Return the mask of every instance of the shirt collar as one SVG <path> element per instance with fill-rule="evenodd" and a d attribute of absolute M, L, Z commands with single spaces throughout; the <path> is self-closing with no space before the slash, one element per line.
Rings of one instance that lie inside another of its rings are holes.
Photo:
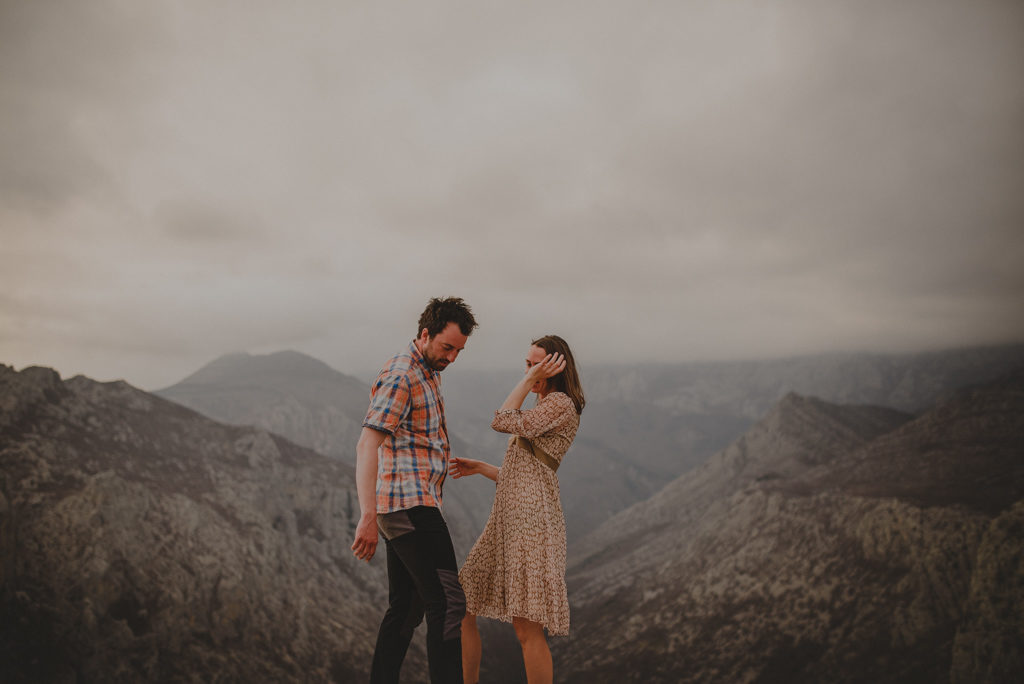
<path fill-rule="evenodd" d="M 409 346 L 410 354 L 414 361 L 419 364 L 424 373 L 429 377 L 436 378 L 439 372 L 427 365 L 425 358 L 419 350 L 414 339 Z"/>

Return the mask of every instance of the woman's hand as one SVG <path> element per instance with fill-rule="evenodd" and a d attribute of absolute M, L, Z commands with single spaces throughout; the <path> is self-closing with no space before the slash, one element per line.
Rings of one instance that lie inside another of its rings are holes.
<path fill-rule="evenodd" d="M 455 479 L 467 476 L 481 473 L 481 468 L 484 464 L 480 461 L 472 459 L 458 458 L 450 458 L 449 474 Z"/>
<path fill-rule="evenodd" d="M 453 457 L 450 459 L 449 474 L 455 479 L 475 474 L 479 474 L 496 481 L 498 470 L 496 466 L 482 461 L 471 459 Z"/>
<path fill-rule="evenodd" d="M 566 360 L 562 354 L 547 354 L 542 361 L 528 368 L 526 372 L 527 379 L 533 383 L 555 376 L 564 371 L 566 364 Z"/>
<path fill-rule="evenodd" d="M 528 394 L 532 391 L 544 392 L 544 384 L 537 385 L 562 372 L 566 366 L 566 359 L 560 354 L 548 354 L 540 361 L 527 367 L 523 377 L 512 390 L 499 409 L 499 411 L 519 409 Z"/>

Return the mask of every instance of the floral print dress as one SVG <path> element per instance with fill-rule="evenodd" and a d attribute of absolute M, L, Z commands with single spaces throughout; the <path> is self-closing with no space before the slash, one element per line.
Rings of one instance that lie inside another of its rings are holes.
<path fill-rule="evenodd" d="M 569 635 L 569 608 L 565 581 L 566 561 L 566 535 L 558 478 L 552 466 L 557 467 L 575 437 L 580 418 L 570 397 L 562 392 L 553 392 L 539 400 L 534 409 L 497 411 L 491 425 L 494 430 L 511 434 L 497 481 L 494 504 L 484 530 L 469 554 L 459 575 L 467 600 L 467 612 L 477 615 L 511 622 L 514 616 L 542 624 L 553 635 Z"/>

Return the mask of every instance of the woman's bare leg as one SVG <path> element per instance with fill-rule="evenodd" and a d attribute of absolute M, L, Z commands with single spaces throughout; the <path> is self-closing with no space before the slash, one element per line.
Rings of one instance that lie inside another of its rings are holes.
<path fill-rule="evenodd" d="M 528 684 L 551 684 L 553 677 L 553 669 L 551 656 L 541 624 L 517 617 L 513 617 L 513 624 L 522 649 Z"/>
<path fill-rule="evenodd" d="M 467 613 L 462 622 L 462 652 L 463 674 L 465 684 L 478 684 L 481 659 L 481 641 L 475 615 Z"/>

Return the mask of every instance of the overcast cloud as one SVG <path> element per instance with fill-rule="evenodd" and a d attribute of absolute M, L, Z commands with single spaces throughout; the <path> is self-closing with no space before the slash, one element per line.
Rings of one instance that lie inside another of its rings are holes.
<path fill-rule="evenodd" d="M 517 366 L 530 337 L 558 331 L 575 346 L 582 362 L 755 358 L 832 351 L 896 351 L 1024 340 L 1024 6 L 1015 0 L 640 2 L 169 2 L 32 0 L 0 3 L 0 363 L 33 364 L 156 388 L 172 383 L 223 352 L 298 349 L 364 377 L 414 335 L 416 318 L 430 295 L 465 296 L 482 322 L 460 364 Z"/>

